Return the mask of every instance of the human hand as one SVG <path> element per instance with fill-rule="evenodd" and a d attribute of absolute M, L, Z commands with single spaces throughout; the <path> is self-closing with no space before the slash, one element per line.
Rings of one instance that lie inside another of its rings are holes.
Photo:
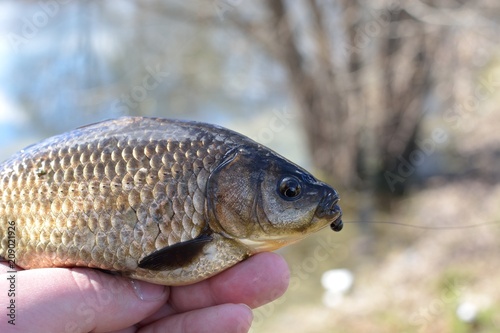
<path fill-rule="evenodd" d="M 0 268 L 0 332 L 8 333 L 13 332 L 36 333 L 113 332 L 127 333 L 136 332 L 144 333 L 163 332 L 232 332 L 239 333 L 248 331 L 252 320 L 252 313 L 249 307 L 254 308 L 269 302 L 281 296 L 288 286 L 289 272 L 287 265 L 283 258 L 274 253 L 260 253 L 211 278 L 192 285 L 176 287 L 167 287 L 108 274 L 95 270 L 83 268 L 56 268 L 21 270 L 14 274 L 8 273 L 9 269 L 4 262 Z M 7 296 L 10 286 L 10 276 L 15 275 L 15 326 L 8 323 L 9 306 L 11 298 Z"/>

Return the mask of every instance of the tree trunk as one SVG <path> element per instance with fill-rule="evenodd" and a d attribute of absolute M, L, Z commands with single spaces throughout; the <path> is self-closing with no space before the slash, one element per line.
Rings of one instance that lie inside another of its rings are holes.
<path fill-rule="evenodd" d="M 315 21 L 314 36 L 319 52 L 316 56 L 317 66 L 312 70 L 306 65 L 299 51 L 297 43 L 294 37 L 290 18 L 282 1 L 268 1 L 268 5 L 272 14 L 274 24 L 275 40 L 278 46 L 276 54 L 285 66 L 289 74 L 291 89 L 302 111 L 303 119 L 314 164 L 321 170 L 328 175 L 337 186 L 349 187 L 356 182 L 356 173 L 357 133 L 356 128 L 350 126 L 353 115 L 349 113 L 346 99 L 341 96 L 345 88 L 337 86 L 337 78 L 331 62 L 331 51 L 320 10 L 314 0 L 309 2 Z"/>
<path fill-rule="evenodd" d="M 324 7 L 314 0 L 307 1 L 310 18 L 310 29 L 316 52 L 308 63 L 298 49 L 300 41 L 294 31 L 291 13 L 287 9 L 283 0 L 266 1 L 270 11 L 273 31 L 274 54 L 285 67 L 289 75 L 291 89 L 302 111 L 303 119 L 314 164 L 337 186 L 346 188 L 361 187 L 391 188 L 394 192 L 397 188 L 384 180 L 384 173 L 397 171 L 399 158 L 409 154 L 415 147 L 415 139 L 418 135 L 424 111 L 424 102 L 430 89 L 432 61 L 436 47 L 436 34 L 427 34 L 424 24 L 412 18 L 402 8 L 391 8 L 373 12 L 360 1 L 340 1 L 346 55 L 345 67 L 335 63 L 336 55 L 343 46 L 341 41 L 331 41 L 335 37 L 327 28 Z M 413 30 L 414 36 L 410 38 L 402 33 L 403 23 Z M 402 190 L 408 182 L 398 181 L 397 190 Z M 366 84 L 369 76 L 375 76 L 377 81 Z M 377 30 L 372 35 L 370 29 L 373 25 Z"/>

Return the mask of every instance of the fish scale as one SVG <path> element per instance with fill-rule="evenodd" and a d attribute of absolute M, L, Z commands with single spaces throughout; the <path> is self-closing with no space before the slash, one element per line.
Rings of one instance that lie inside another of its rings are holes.
<path fill-rule="evenodd" d="M 133 270 L 137 268 L 137 262 L 146 254 L 180 241 L 194 238 L 207 225 L 200 215 L 204 203 L 203 190 L 199 184 L 205 184 L 213 162 L 223 154 L 220 141 L 211 142 L 207 138 L 201 142 L 183 138 L 179 141 L 170 140 L 158 142 L 156 137 L 147 138 L 147 132 L 143 133 L 144 138 L 122 139 L 118 140 L 106 138 L 102 139 L 83 129 L 81 134 L 75 138 L 70 135 L 49 142 L 50 150 L 30 149 L 10 161 L 10 167 L 3 167 L 0 214 L 3 226 L 8 221 L 15 221 L 19 235 L 17 242 L 16 263 L 24 268 L 55 266 L 73 266 L 85 262 L 86 266 L 106 269 Z M 115 256 L 118 251 L 134 259 L 123 263 Z M 62 246 L 67 248 L 54 258 L 45 258 L 45 253 L 57 253 Z M 6 245 L 3 239 L 0 255 L 5 254 Z M 84 141 L 72 147 L 70 140 Z M 5 175 L 8 169 L 14 169 L 16 173 Z M 0 229 L 0 234 L 7 231 Z M 70 147 L 61 146 L 68 143 Z"/>
<path fill-rule="evenodd" d="M 318 181 L 304 170 L 265 147 L 235 132 L 213 125 L 156 118 L 125 117 L 83 127 L 48 139 L 24 149 L 0 165 L 0 257 L 11 260 L 23 268 L 84 266 L 114 271 L 130 277 L 163 284 L 180 285 L 196 282 L 215 274 L 258 252 L 275 249 L 299 239 L 330 224 L 335 231 L 342 227 L 337 193 L 330 186 Z M 303 185 L 304 194 L 301 200 L 285 197 L 291 193 L 286 187 L 291 178 Z M 12 223 L 16 228 L 12 238 Z"/>

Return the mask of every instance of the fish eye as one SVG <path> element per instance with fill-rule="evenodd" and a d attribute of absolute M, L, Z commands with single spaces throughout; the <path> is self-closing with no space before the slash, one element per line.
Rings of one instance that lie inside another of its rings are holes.
<path fill-rule="evenodd" d="M 288 176 L 283 178 L 282 178 L 279 183 L 279 192 L 282 198 L 286 200 L 294 200 L 298 198 L 300 196 L 301 192 L 301 186 L 300 182 L 297 178 Z"/>

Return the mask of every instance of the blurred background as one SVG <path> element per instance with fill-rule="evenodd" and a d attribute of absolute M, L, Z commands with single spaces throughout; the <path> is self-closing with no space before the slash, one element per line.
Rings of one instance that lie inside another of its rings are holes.
<path fill-rule="evenodd" d="M 255 1 L 243 0 L 179 1 L 3 1 L 0 5 L 0 160 L 38 140 L 82 125 L 124 115 L 158 116 L 211 122 L 234 129 L 270 147 L 313 172 L 340 191 L 345 227 L 339 234 L 326 229 L 296 245 L 280 250 L 292 269 L 289 292 L 275 302 L 256 310 L 252 332 L 460 332 L 498 332 L 500 328 L 500 264 L 496 258 L 500 245 L 500 3 L 495 0 L 422 0 L 404 1 L 292 0 Z"/>

